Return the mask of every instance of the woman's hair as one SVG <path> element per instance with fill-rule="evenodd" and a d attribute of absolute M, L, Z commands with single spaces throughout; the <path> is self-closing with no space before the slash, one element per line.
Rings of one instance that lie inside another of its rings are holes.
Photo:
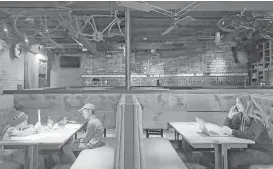
<path fill-rule="evenodd" d="M 243 118 L 248 122 L 250 121 L 250 117 L 252 117 L 255 121 L 259 120 L 266 128 L 269 127 L 267 117 L 266 119 L 266 114 L 264 112 L 256 102 L 252 96 L 248 94 L 244 93 L 237 97 L 244 106 Z"/>

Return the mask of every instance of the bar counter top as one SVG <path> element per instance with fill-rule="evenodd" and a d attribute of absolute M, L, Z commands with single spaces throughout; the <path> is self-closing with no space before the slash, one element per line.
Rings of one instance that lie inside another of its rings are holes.
<path fill-rule="evenodd" d="M 220 93 L 227 94 L 233 94 L 245 92 L 247 93 L 260 94 L 269 94 L 269 95 L 273 94 L 273 87 L 267 87 L 259 88 L 249 87 L 245 88 L 241 87 L 224 87 L 226 88 L 221 87 L 217 87 L 213 86 L 215 87 L 133 87 L 129 90 L 127 90 L 123 87 L 71 87 L 49 88 L 30 89 L 18 90 L 3 90 L 3 94 L 81 94 L 79 93 L 101 94 L 105 93 L 106 94 L 139 94 L 144 93 L 142 94 L 155 93 L 171 93 L 192 94 L 222 94 Z"/>

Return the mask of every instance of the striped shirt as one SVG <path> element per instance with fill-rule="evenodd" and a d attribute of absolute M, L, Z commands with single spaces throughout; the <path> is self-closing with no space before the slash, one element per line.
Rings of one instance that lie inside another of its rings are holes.
<path fill-rule="evenodd" d="M 84 137 L 80 139 L 80 142 L 84 143 L 87 147 L 91 148 L 95 148 L 100 146 L 101 142 L 103 136 L 104 128 L 101 122 L 97 117 L 94 117 L 90 119 L 87 125 L 87 131 Z"/>

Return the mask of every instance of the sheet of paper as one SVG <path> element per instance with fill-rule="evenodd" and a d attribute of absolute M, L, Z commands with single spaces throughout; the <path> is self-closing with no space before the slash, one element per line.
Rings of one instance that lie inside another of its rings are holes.
<path fill-rule="evenodd" d="M 11 140 L 37 140 L 42 139 L 48 137 L 44 134 L 35 134 L 33 135 L 21 137 L 11 137 Z"/>
<path fill-rule="evenodd" d="M 78 124 L 67 124 L 66 123 L 65 128 L 70 128 L 74 129 L 79 128 L 80 125 Z"/>

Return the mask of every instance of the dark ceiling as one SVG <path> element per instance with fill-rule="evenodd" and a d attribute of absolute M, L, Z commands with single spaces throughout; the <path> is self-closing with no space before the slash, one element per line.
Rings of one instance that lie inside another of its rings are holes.
<path fill-rule="evenodd" d="M 272 2 L 264 2 L 252 1 L 248 2 L 232 1 L 227 2 L 211 1 L 199 2 L 201 4 L 181 17 L 190 16 L 197 20 L 184 25 L 179 25 L 167 35 L 161 35 L 166 29 L 172 26 L 173 22 L 172 18 L 156 12 L 147 12 L 135 10 L 131 10 L 131 29 L 132 51 L 142 51 L 154 49 L 158 51 L 168 51 L 165 57 L 171 57 L 176 55 L 180 55 L 199 52 L 200 51 L 195 49 L 206 49 L 210 46 L 215 46 L 214 41 L 215 32 L 219 30 L 217 23 L 222 17 L 226 15 L 240 12 L 241 9 L 245 8 L 249 11 L 256 11 L 271 10 Z M 67 54 L 81 54 L 83 48 L 88 48 L 89 52 L 93 53 L 122 51 L 125 40 L 124 36 L 116 36 L 108 38 L 104 38 L 105 41 L 97 42 L 82 37 L 72 38 L 70 27 L 75 28 L 75 23 L 68 22 L 69 18 L 68 8 L 72 10 L 70 16 L 80 18 L 87 18 L 92 15 L 109 15 L 117 9 L 119 12 L 118 19 L 125 20 L 125 16 L 124 7 L 120 7 L 113 1 L 109 2 L 105 1 L 101 2 L 91 1 L 60 2 L 60 1 L 37 2 L 33 1 L 29 2 L 2 1 L 0 4 L 0 20 L 4 21 L 5 25 L 9 26 L 12 35 L 16 35 L 16 31 L 10 26 L 14 24 L 14 19 L 21 11 L 26 11 L 20 14 L 29 17 L 22 17 L 16 21 L 17 28 L 25 31 L 30 30 L 30 26 L 23 23 L 26 19 L 46 17 L 46 25 L 51 30 L 55 29 L 58 24 L 63 23 L 59 28 L 51 32 L 47 35 L 40 36 L 39 34 L 34 37 L 26 36 L 33 43 L 40 43 L 51 49 L 51 52 Z M 149 3 L 165 9 L 171 12 L 177 12 L 193 2 L 187 1 L 166 1 L 156 2 L 154 1 Z M 113 18 L 101 17 L 96 20 L 97 29 L 101 30 L 107 26 Z M 89 34 L 93 32 L 90 25 L 83 29 L 85 33 Z M 123 21 L 121 23 L 121 30 L 125 35 L 125 21 Z M 119 30 L 117 26 L 113 26 L 112 32 L 118 32 Z M 83 25 L 85 21 L 80 21 L 76 24 Z M 66 8 L 61 8 L 56 6 L 64 6 L 65 4 Z M 60 21 L 60 15 L 65 20 Z M 0 36 L 4 36 L 4 30 Z M 79 43 L 83 44 L 83 47 Z"/>

